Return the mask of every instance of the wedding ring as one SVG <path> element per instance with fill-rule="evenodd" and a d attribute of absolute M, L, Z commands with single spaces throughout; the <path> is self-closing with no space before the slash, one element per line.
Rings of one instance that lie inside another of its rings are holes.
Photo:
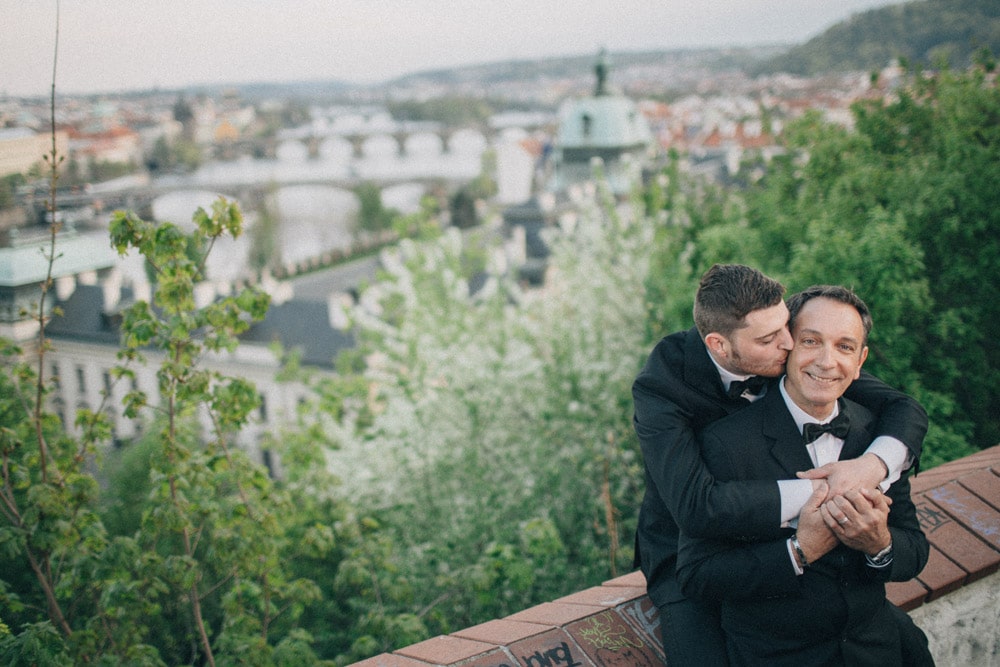
<path fill-rule="evenodd" d="M 838 520 L 840 524 L 845 524 L 850 522 L 849 518 L 845 516 Z"/>

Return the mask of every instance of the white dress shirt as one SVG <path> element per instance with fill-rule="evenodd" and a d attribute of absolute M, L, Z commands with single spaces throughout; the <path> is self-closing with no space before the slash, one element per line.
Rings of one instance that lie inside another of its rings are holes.
<path fill-rule="evenodd" d="M 864 453 L 873 453 L 880 458 L 886 466 L 888 473 L 886 477 L 880 484 L 880 488 L 884 493 L 912 463 L 912 454 L 903 442 L 894 437 L 882 435 L 875 438 Z M 781 506 L 780 522 L 782 527 L 794 526 L 800 511 L 813 492 L 812 481 L 803 479 L 777 480 Z M 724 388 L 727 392 L 732 382 L 739 380 L 745 380 L 751 376 L 736 374 L 722 367 L 709 352 L 709 357 L 718 370 Z M 820 445 L 823 449 L 822 463 L 817 463 L 816 448 L 813 443 L 810 447 L 810 454 L 816 467 L 838 460 L 841 445 L 836 447 L 836 455 L 829 459 L 829 446 Z M 803 411 L 790 400 L 784 392 L 784 377 L 779 384 L 794 418 L 797 412 L 804 415 Z M 744 392 L 741 397 L 753 402 L 764 396 L 767 390 L 766 386 L 761 393 L 756 395 Z M 804 421 L 795 420 L 801 432 L 803 423 L 816 422 L 814 418 L 807 415 Z M 823 423 L 832 419 L 837 413 L 837 408 Z M 825 433 L 817 442 L 833 437 Z"/>

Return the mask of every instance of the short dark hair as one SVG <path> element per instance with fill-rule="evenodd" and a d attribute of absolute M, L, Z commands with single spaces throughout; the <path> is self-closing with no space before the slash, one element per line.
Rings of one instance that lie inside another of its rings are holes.
<path fill-rule="evenodd" d="M 873 325 L 873 321 L 870 310 L 863 300 L 851 290 L 845 287 L 834 285 L 814 285 L 789 297 L 787 304 L 790 313 L 789 324 L 791 330 L 794 326 L 795 320 L 805 303 L 814 298 L 825 298 L 837 301 L 854 307 L 860 315 L 864 331 L 863 345 L 867 345 L 868 337 Z"/>
<path fill-rule="evenodd" d="M 694 321 L 702 338 L 714 332 L 729 338 L 733 332 L 746 326 L 745 318 L 750 312 L 775 306 L 780 303 L 785 292 L 785 287 L 777 281 L 766 276 L 758 270 L 745 265 L 731 264 L 714 264 L 702 277 L 696 295 L 694 309 Z"/>

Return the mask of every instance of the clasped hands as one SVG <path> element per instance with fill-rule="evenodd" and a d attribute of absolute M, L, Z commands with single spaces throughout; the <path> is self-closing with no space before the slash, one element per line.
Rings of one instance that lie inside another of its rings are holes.
<path fill-rule="evenodd" d="M 841 543 L 872 556 L 891 543 L 891 537 L 887 523 L 891 500 L 880 491 L 878 486 L 886 476 L 886 469 L 878 457 L 867 454 L 857 459 L 833 463 L 799 474 L 799 477 L 813 480 L 813 493 L 801 511 L 797 531 L 799 541 L 807 559 L 812 563 Z"/>

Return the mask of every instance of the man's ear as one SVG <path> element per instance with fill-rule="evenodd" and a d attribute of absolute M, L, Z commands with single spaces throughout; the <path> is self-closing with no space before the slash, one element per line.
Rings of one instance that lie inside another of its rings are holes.
<path fill-rule="evenodd" d="M 719 356 L 724 358 L 727 356 L 728 342 L 726 338 L 717 332 L 712 332 L 705 336 L 704 342 L 709 350 Z"/>
<path fill-rule="evenodd" d="M 858 379 L 860 376 L 861 368 L 866 360 L 868 356 L 870 347 L 866 346 L 862 348 L 859 365 L 855 375 L 854 379 Z"/>

